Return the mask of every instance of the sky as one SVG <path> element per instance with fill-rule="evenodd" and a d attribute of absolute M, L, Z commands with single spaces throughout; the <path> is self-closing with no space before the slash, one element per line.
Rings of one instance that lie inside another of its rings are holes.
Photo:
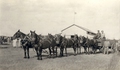
<path fill-rule="evenodd" d="M 73 24 L 76 24 L 83 27 L 88 29 L 96 33 L 98 29 L 99 30 L 104 30 L 106 37 L 110 39 L 120 39 L 120 0 L 0 0 L 0 35 L 11 36 L 19 29 L 23 32 L 25 33 L 29 33 L 31 29 L 32 31 L 34 30 L 39 34 L 46 34 L 50 33 L 53 34 L 60 33 L 62 29 L 63 29 Z M 76 15 L 75 13 L 76 11 Z"/>

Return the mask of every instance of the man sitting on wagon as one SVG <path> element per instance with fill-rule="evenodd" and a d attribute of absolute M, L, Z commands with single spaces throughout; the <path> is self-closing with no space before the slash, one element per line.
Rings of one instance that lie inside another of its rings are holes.
<path fill-rule="evenodd" d="M 101 34 L 99 30 L 97 31 L 99 32 L 95 35 L 94 39 L 100 39 L 101 38 Z"/>
<path fill-rule="evenodd" d="M 104 31 L 102 29 L 101 34 L 101 41 L 103 47 L 103 44 L 106 38 L 105 37 Z"/>

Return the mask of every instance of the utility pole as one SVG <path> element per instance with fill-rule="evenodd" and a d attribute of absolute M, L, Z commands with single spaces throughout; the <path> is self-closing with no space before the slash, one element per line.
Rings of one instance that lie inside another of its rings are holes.
<path fill-rule="evenodd" d="M 74 25 L 75 23 L 75 15 L 78 13 L 74 12 Z"/>

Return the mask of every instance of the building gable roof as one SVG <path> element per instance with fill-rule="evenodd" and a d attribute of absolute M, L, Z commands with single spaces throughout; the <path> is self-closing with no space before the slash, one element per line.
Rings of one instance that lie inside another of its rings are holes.
<path fill-rule="evenodd" d="M 95 35 L 97 34 L 93 32 L 88 29 L 85 28 L 75 24 L 73 24 L 67 27 L 60 31 L 62 32 L 74 26 L 75 26 L 87 32 L 87 34 L 91 35 Z"/>

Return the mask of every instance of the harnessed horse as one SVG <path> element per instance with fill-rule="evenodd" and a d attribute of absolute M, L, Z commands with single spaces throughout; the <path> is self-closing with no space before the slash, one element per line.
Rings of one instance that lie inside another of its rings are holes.
<path fill-rule="evenodd" d="M 60 49 L 60 56 L 59 54 L 60 57 L 63 56 L 63 52 L 64 48 L 63 43 L 63 37 L 59 34 L 57 34 L 55 35 L 56 47 L 57 45 L 56 49 L 56 51 L 58 46 Z"/>
<path fill-rule="evenodd" d="M 30 36 L 25 34 L 19 30 L 13 35 L 13 39 L 20 38 L 21 38 L 21 43 L 22 47 L 24 50 L 24 58 L 30 58 L 29 53 L 29 48 L 32 48 L 29 37 Z M 27 51 L 27 56 L 26 54 Z"/>
<path fill-rule="evenodd" d="M 72 47 L 74 51 L 74 55 L 76 55 L 76 49 L 78 46 L 78 39 L 76 35 L 75 34 L 74 38 L 70 38 L 70 39 L 65 38 L 65 36 L 63 37 L 60 35 L 56 35 L 56 41 L 60 48 L 60 56 L 63 56 L 64 49 L 65 49 L 65 53 L 67 57 L 67 48 L 71 48 Z"/>
<path fill-rule="evenodd" d="M 81 36 L 77 39 L 79 39 L 79 43 L 80 49 L 81 50 L 81 46 L 84 48 L 84 52 L 89 54 L 90 52 L 89 48 L 90 49 L 91 48 L 92 49 L 92 53 L 96 53 L 96 50 L 100 48 L 96 45 L 98 45 L 96 40 L 94 39 L 89 39 L 83 36 Z M 80 51 L 80 52 L 81 52 L 82 51 Z"/>
<path fill-rule="evenodd" d="M 31 35 L 30 34 L 31 42 L 32 46 L 34 46 L 37 54 L 37 58 L 38 60 L 41 59 L 42 61 L 42 51 L 43 49 L 47 49 L 48 47 L 50 56 L 51 58 L 51 47 L 53 51 L 53 56 L 54 54 L 54 48 L 56 44 L 55 43 L 54 37 L 50 34 L 47 34 L 49 35 L 45 38 L 42 38 L 40 34 L 39 36 L 34 32 L 36 31 L 30 31 Z"/>

